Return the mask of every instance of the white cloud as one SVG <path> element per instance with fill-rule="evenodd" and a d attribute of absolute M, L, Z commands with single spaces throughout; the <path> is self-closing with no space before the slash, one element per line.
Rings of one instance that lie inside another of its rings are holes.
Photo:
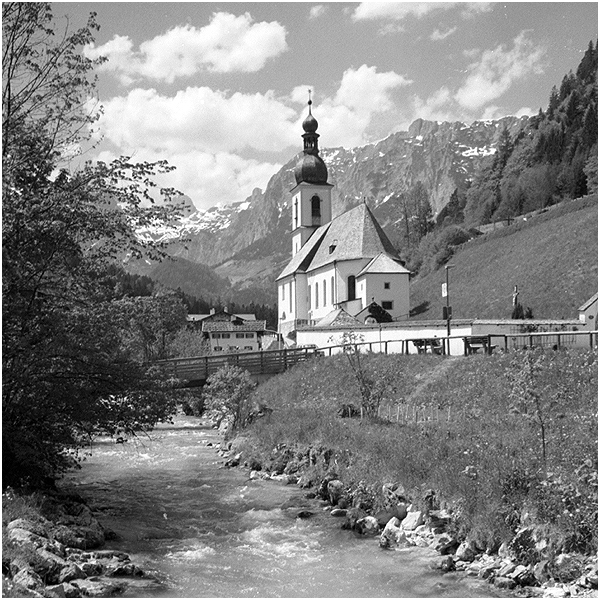
<path fill-rule="evenodd" d="M 229 93 L 204 87 L 189 87 L 167 97 L 153 89 L 135 89 L 104 102 L 104 113 L 97 124 L 106 142 L 112 144 L 114 153 L 132 155 L 138 160 L 166 159 L 178 169 L 166 178 L 164 184 L 173 186 L 190 196 L 198 207 L 207 207 L 219 202 L 243 201 L 255 187 L 263 187 L 278 168 L 272 153 L 294 148 L 298 151 L 302 149 L 301 124 L 306 115 L 307 90 L 312 88 L 308 86 L 296 86 L 287 98 L 277 98 L 273 92 L 262 94 Z M 323 133 L 322 146 L 353 146 L 368 143 L 368 131 L 374 115 L 395 108 L 393 93 L 411 82 L 395 72 L 378 73 L 375 67 L 362 66 L 357 69 L 346 69 L 335 93 L 326 98 L 315 98 L 313 110 Z M 268 156 L 265 160 L 253 156 Z M 291 104 L 302 105 L 292 109 Z"/>
<path fill-rule="evenodd" d="M 353 12 L 352 17 L 355 21 L 366 20 L 383 20 L 402 21 L 408 17 L 422 18 L 434 12 L 444 12 L 453 10 L 457 8 L 461 9 L 461 17 L 466 19 L 474 16 L 480 13 L 487 12 L 491 9 L 493 3 L 489 2 L 361 2 Z"/>
<path fill-rule="evenodd" d="M 445 39 L 450 36 L 457 31 L 457 27 L 453 27 L 443 32 L 438 29 L 434 30 L 434 31 L 429 38 L 433 41 L 440 41 Z"/>
<path fill-rule="evenodd" d="M 388 20 L 402 21 L 409 16 L 420 18 L 434 11 L 447 10 L 453 7 L 455 3 L 450 2 L 361 2 L 352 15 L 355 21 L 364 20 L 379 20 L 383 19 Z"/>
<path fill-rule="evenodd" d="M 156 177 L 157 184 L 163 187 L 172 187 L 189 196 L 197 208 L 207 209 L 218 203 L 228 204 L 232 202 L 245 200 L 256 187 L 265 188 L 271 176 L 279 170 L 281 165 L 276 163 L 262 162 L 251 159 L 247 160 L 230 153 L 210 153 L 198 151 L 187 151 L 169 155 L 168 160 L 169 164 L 176 167 L 174 171 Z M 147 148 L 134 152 L 133 161 L 155 161 L 165 157 L 156 154 Z M 97 158 L 109 163 L 115 156 L 114 152 L 103 151 Z"/>
<path fill-rule="evenodd" d="M 138 52 L 134 51 L 132 42 L 128 37 L 116 36 L 105 44 L 97 47 L 93 44 L 88 45 L 85 50 L 87 57 L 106 56 L 109 60 L 99 69 L 115 72 L 127 86 L 141 77 L 172 83 L 178 77 L 189 77 L 204 68 L 214 72 L 255 72 L 263 68 L 267 60 L 277 56 L 287 50 L 286 29 L 276 21 L 255 23 L 249 13 L 238 16 L 223 12 L 213 13 L 209 24 L 199 29 L 189 25 L 179 26 L 141 44 Z"/>
<path fill-rule="evenodd" d="M 317 5 L 315 5 L 311 7 L 309 16 L 312 20 L 318 18 L 323 15 L 327 11 L 327 7 L 321 4 Z"/>
<path fill-rule="evenodd" d="M 392 108 L 390 93 L 395 88 L 408 85 L 413 82 L 392 71 L 383 73 L 377 73 L 376 67 L 369 67 L 364 64 L 357 69 L 349 69 L 344 72 L 340 86 L 335 97 L 335 103 L 343 105 L 358 111 L 379 112 Z"/>
<path fill-rule="evenodd" d="M 515 40 L 511 49 L 507 49 L 501 45 L 492 50 L 485 50 L 478 61 L 471 64 L 467 70 L 469 74 L 465 82 L 455 94 L 455 98 L 462 107 L 471 110 L 479 109 L 491 101 L 500 97 L 509 89 L 514 82 L 530 74 L 540 74 L 543 70 L 542 60 L 545 54 L 545 48 L 536 46 L 526 38 L 526 33 L 522 32 Z"/>
<path fill-rule="evenodd" d="M 285 105 L 270 92 L 263 95 L 235 93 L 231 95 L 205 87 L 190 87 L 179 91 L 173 96 L 163 96 L 155 90 L 134 89 L 124 96 L 114 98 L 104 103 L 104 113 L 98 125 L 108 140 L 120 148 L 151 148 L 157 151 L 174 152 L 192 149 L 215 153 L 237 151 L 247 148 L 269 151 L 282 149 L 294 143 L 291 128 L 297 113 Z"/>

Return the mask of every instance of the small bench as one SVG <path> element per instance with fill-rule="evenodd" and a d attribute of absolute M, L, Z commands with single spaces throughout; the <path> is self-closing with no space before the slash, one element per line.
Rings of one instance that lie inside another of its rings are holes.
<path fill-rule="evenodd" d="M 443 354 L 443 344 L 441 339 L 435 338 L 428 338 L 424 339 L 411 340 L 416 349 L 419 354 L 431 353 L 434 354 Z"/>
<path fill-rule="evenodd" d="M 496 347 L 496 345 L 491 345 L 489 336 L 470 336 L 464 338 L 465 350 L 465 356 L 475 354 L 480 350 L 484 350 L 482 351 L 486 354 L 491 354 Z"/>

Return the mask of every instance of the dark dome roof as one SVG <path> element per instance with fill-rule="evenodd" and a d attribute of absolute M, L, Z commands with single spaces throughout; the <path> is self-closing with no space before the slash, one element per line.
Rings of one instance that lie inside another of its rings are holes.
<path fill-rule="evenodd" d="M 318 123 L 310 111 L 308 115 L 305 119 L 302 124 L 303 129 L 307 133 L 315 133 L 318 127 Z"/>
<path fill-rule="evenodd" d="M 294 170 L 295 179 L 297 184 L 304 182 L 316 184 L 322 184 L 327 183 L 327 169 L 325 164 L 321 158 L 317 155 L 309 154 L 304 154 L 299 160 Z"/>

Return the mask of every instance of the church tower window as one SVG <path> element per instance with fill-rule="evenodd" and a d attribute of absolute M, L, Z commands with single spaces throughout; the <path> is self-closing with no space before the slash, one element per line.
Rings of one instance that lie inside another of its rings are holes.
<path fill-rule="evenodd" d="M 356 298 L 356 280 L 355 276 L 352 275 L 348 277 L 348 299 L 349 301 L 357 299 Z"/>

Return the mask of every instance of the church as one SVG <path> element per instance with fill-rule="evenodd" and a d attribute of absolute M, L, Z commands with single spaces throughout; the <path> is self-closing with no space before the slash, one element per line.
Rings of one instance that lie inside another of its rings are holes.
<path fill-rule="evenodd" d="M 388 313 L 387 320 L 409 319 L 409 272 L 403 265 L 397 252 L 365 202 L 332 219 L 332 184 L 328 182 L 327 166 L 319 155 L 317 127 L 318 123 L 312 113 L 309 99 L 307 116 L 303 123 L 303 153 L 294 170 L 296 185 L 291 189 L 292 209 L 292 258 L 277 279 L 278 293 L 278 330 L 287 342 L 293 342 L 295 331 L 304 326 L 319 326 L 319 322 L 330 323 L 341 314 L 356 323 L 374 322 L 368 307 L 377 307 L 377 314 Z"/>

